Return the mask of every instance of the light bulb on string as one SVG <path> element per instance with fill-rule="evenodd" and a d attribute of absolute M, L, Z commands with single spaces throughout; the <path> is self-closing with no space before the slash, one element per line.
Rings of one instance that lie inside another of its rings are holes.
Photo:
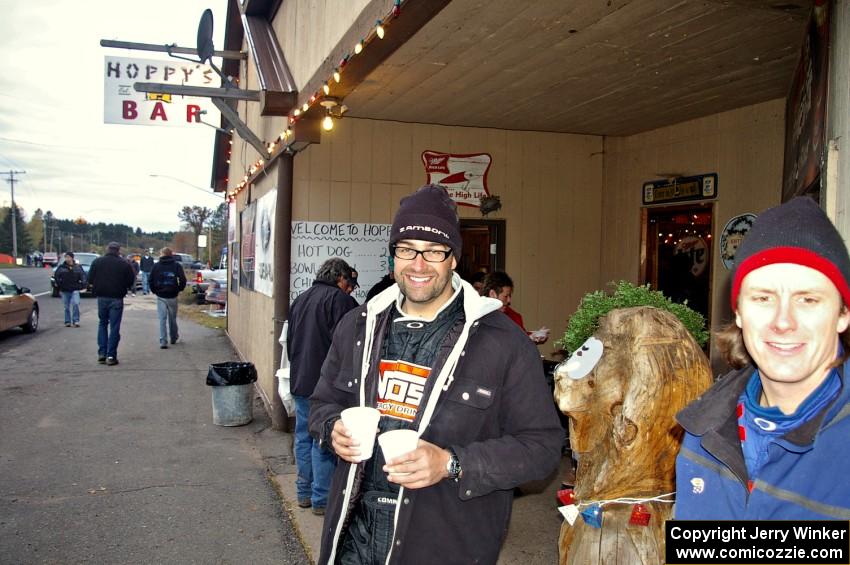
<path fill-rule="evenodd" d="M 301 111 L 299 108 L 296 108 L 293 112 L 293 116 L 297 117 L 298 116 L 300 115 Z"/>
<path fill-rule="evenodd" d="M 336 83 L 340 83 L 341 79 L 341 76 L 338 68 L 336 69 L 335 69 L 333 74 L 333 78 Z"/>
<path fill-rule="evenodd" d="M 362 39 L 355 45 L 354 50 L 354 54 L 356 55 L 361 53 L 363 49 L 363 41 Z"/>
<path fill-rule="evenodd" d="M 328 83 L 325 83 L 323 86 L 323 91 L 325 95 L 329 95 L 330 93 L 330 87 Z"/>
<path fill-rule="evenodd" d="M 323 130 L 327 131 L 331 131 L 332 130 L 334 126 L 334 122 L 333 118 L 329 115 L 326 115 L 322 122 L 322 126 Z"/>
<path fill-rule="evenodd" d="M 394 17 L 398 17 L 400 13 L 400 0 L 394 0 L 394 4 L 392 10 L 392 16 Z"/>
<path fill-rule="evenodd" d="M 302 106 L 302 112 L 307 112 L 309 108 L 309 105 L 306 101 Z"/>
<path fill-rule="evenodd" d="M 383 39 L 385 35 L 385 31 L 381 21 L 380 19 L 376 21 L 376 26 L 375 28 L 376 34 L 379 39 Z"/>

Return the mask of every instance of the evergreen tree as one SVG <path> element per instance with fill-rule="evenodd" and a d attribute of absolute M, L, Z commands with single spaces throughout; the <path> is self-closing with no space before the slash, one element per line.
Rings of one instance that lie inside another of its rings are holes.
<path fill-rule="evenodd" d="M 26 224 L 23 218 L 23 211 L 16 205 L 11 209 L 12 213 L 7 213 L 2 223 L 0 223 L 0 253 L 5 253 L 11 255 L 13 251 L 12 236 L 12 217 L 16 222 L 15 228 L 16 228 L 18 256 L 23 256 L 31 250 L 32 244 L 26 229 Z"/>
<path fill-rule="evenodd" d="M 39 207 L 33 214 L 27 225 L 27 231 L 32 242 L 35 248 L 36 249 L 43 250 L 44 230 L 44 218 L 42 210 Z"/>

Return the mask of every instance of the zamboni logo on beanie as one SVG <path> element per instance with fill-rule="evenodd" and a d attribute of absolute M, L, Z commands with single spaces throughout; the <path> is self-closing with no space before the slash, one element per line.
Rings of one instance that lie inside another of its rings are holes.
<path fill-rule="evenodd" d="M 818 270 L 833 283 L 846 305 L 850 306 L 850 257 L 843 239 L 822 209 L 810 197 L 797 197 L 781 205 L 768 210 L 758 217 L 736 253 L 736 264 L 730 297 L 733 311 L 737 310 L 737 300 L 743 280 L 750 272 L 768 265 L 780 263 L 792 263 Z"/>
<path fill-rule="evenodd" d="M 398 229 L 401 236 L 404 232 L 417 231 L 423 231 L 430 232 L 443 237 L 447 242 L 450 240 L 450 236 L 445 232 L 441 230 L 429 226 L 415 225 L 405 226 Z"/>

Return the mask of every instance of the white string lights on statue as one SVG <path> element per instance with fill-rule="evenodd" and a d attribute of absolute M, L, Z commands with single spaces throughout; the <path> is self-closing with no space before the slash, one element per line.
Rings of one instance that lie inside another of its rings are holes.
<path fill-rule="evenodd" d="M 403 0 L 394 0 L 393 6 L 389 14 L 377 20 L 366 35 L 359 40 L 353 47 L 351 51 L 343 56 L 328 79 L 323 82 L 321 88 L 310 96 L 302 105 L 292 110 L 287 117 L 287 128 L 271 142 L 265 144 L 267 149 L 266 162 L 261 158 L 254 162 L 240 182 L 226 193 L 227 202 L 232 202 L 240 192 L 248 186 L 256 174 L 261 172 L 263 164 L 272 160 L 282 153 L 287 151 L 290 139 L 293 135 L 293 126 L 317 103 L 321 104 L 324 108 L 325 115 L 322 121 L 322 130 L 327 131 L 333 130 L 334 120 L 340 118 L 346 107 L 342 105 L 334 98 L 335 103 L 331 104 L 327 103 L 331 96 L 335 84 L 339 84 L 343 81 L 345 67 L 353 57 L 358 56 L 366 50 L 372 42 L 382 40 L 385 36 L 389 25 L 393 19 L 399 17 Z M 230 158 L 230 151 L 227 156 L 229 164 Z"/>

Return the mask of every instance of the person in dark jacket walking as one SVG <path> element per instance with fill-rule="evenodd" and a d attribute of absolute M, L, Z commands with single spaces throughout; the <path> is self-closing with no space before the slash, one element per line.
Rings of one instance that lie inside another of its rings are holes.
<path fill-rule="evenodd" d="M 135 283 L 135 274 L 126 260 L 119 256 L 120 244 L 116 242 L 110 242 L 107 247 L 107 253 L 93 261 L 90 267 L 88 277 L 98 301 L 98 315 L 99 319 L 98 338 L 98 363 L 113 365 L 118 365 L 117 350 L 120 339 L 120 327 L 123 314 L 123 299 L 127 292 Z"/>
<path fill-rule="evenodd" d="M 287 339 L 291 376 L 290 388 L 296 407 L 296 424 L 294 446 L 297 470 L 296 482 L 298 505 L 303 508 L 312 507 L 314 514 L 323 514 L 326 507 L 330 482 L 336 463 L 335 454 L 312 438 L 308 430 L 309 410 L 309 399 L 318 381 L 322 364 L 331 345 L 331 340 L 335 327 L 344 314 L 357 306 L 357 302 L 350 296 L 356 285 L 356 278 L 351 267 L 342 259 L 332 257 L 322 264 L 312 285 L 307 291 L 297 297 L 290 307 Z"/>
<path fill-rule="evenodd" d="M 455 204 L 441 186 L 427 185 L 402 200 L 390 232 L 390 251 L 395 259 L 395 284 L 345 316 L 339 323 L 311 401 L 310 431 L 341 458 L 334 475 L 325 519 L 319 564 L 368 564 L 496 563 L 508 525 L 515 486 L 551 474 L 560 460 L 563 432 L 544 378 L 538 352 L 520 328 L 499 311 L 503 303 L 480 295 L 455 272 L 462 244 Z M 379 432 L 408 428 L 418 432 L 418 447 L 386 462 L 377 441 L 372 453 L 363 453 L 340 418 L 341 410 L 355 406 L 373 407 L 380 411 Z"/>
<path fill-rule="evenodd" d="M 86 276 L 81 266 L 75 262 L 73 252 L 69 251 L 64 254 L 64 262 L 58 266 L 54 276 L 63 301 L 65 327 L 79 327 L 80 315 L 79 304 L 80 306 L 80 291 L 86 288 Z"/>
<path fill-rule="evenodd" d="M 149 281 L 150 275 L 155 263 L 149 252 L 145 251 L 140 261 L 140 268 L 143 294 L 147 296 L 150 292 L 150 285 Z"/>
<path fill-rule="evenodd" d="M 178 326 L 176 321 L 178 306 L 177 297 L 186 287 L 186 277 L 182 266 L 176 259 L 170 247 L 162 247 L 159 260 L 154 266 L 150 274 L 150 288 L 157 297 L 157 310 L 160 328 L 159 335 L 161 349 L 167 349 L 170 335 L 170 344 L 175 344 L 179 338 Z"/>
<path fill-rule="evenodd" d="M 686 433 L 676 463 L 676 519 L 687 520 L 850 520 L 850 483 L 847 479 L 847 462 L 850 458 L 850 364 L 847 360 L 850 349 L 850 255 L 840 235 L 821 208 L 810 197 L 797 197 L 760 215 L 736 251 L 730 298 L 736 320 L 714 338 L 719 350 L 735 370 L 720 379 L 710 389 L 676 416 Z"/>
<path fill-rule="evenodd" d="M 139 275 L 140 269 L 139 263 L 131 256 L 124 257 L 130 267 L 133 271 L 134 277 L 134 282 L 131 286 L 130 291 L 131 295 L 135 297 L 136 284 L 135 283 L 136 279 Z"/>

